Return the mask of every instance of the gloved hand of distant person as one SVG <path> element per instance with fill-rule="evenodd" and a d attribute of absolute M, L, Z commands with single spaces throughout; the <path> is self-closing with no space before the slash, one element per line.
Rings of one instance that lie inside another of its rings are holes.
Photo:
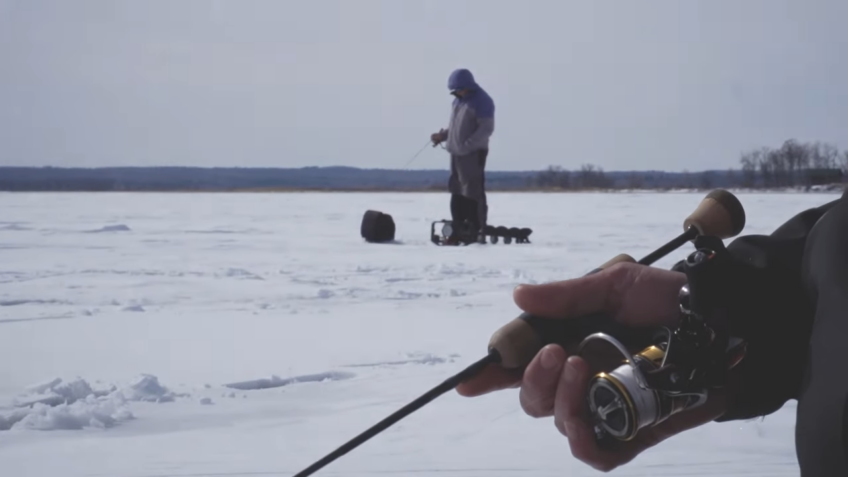
<path fill-rule="evenodd" d="M 586 360 L 578 356 L 569 356 L 567 351 L 558 345 L 548 345 L 539 352 L 523 373 L 509 372 L 495 365 L 490 366 L 477 376 L 458 386 L 456 391 L 465 396 L 477 396 L 498 390 L 520 387 L 520 403 L 525 413 L 535 418 L 554 417 L 554 425 L 567 438 L 572 454 L 578 459 L 599 470 L 609 471 L 630 461 L 642 452 L 670 437 L 718 418 L 726 409 L 732 385 L 710 395 L 706 404 L 693 410 L 674 415 L 658 426 L 642 429 L 632 441 L 622 443 L 613 450 L 600 448 L 596 441 L 586 398 L 589 381 L 593 373 Z M 631 263 L 619 263 L 603 271 L 580 278 L 539 285 L 522 285 L 514 290 L 514 301 L 524 312 L 552 319 L 564 319 L 596 312 L 605 312 L 620 324 L 638 326 L 675 326 L 679 316 L 678 294 L 687 277 L 682 273 Z"/>
<path fill-rule="evenodd" d="M 433 143 L 434 147 L 438 145 L 445 140 L 447 136 L 447 132 L 443 129 L 438 132 L 432 134 L 431 136 L 431 140 Z"/>

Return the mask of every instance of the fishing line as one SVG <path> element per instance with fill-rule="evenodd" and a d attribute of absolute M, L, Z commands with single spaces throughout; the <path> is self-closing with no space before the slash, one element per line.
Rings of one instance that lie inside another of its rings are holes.
<path fill-rule="evenodd" d="M 429 139 L 416 154 L 410 158 L 404 166 L 404 170 L 405 169 L 427 148 L 427 146 L 431 144 L 431 142 Z M 443 143 L 439 145 L 443 148 L 441 149 L 446 149 Z"/>

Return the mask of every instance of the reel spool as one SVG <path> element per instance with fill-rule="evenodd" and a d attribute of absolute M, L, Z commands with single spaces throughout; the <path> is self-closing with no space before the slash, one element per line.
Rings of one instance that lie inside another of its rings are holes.
<path fill-rule="evenodd" d="M 706 402 L 707 392 L 699 393 L 671 394 L 659 391 L 648 386 L 645 372 L 661 368 L 667 356 L 665 346 L 650 346 L 628 359 L 628 355 L 623 345 L 611 336 L 598 332 L 586 338 L 581 345 L 595 339 L 603 339 L 623 351 L 624 364 L 609 372 L 599 372 L 589 381 L 588 400 L 590 411 L 594 419 L 596 438 L 601 441 L 608 435 L 620 441 L 628 441 L 633 439 L 641 429 L 657 425 L 677 413 L 697 407 Z"/>

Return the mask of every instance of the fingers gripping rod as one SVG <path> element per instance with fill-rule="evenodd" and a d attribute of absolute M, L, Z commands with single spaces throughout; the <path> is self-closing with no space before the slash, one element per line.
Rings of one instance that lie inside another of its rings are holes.
<path fill-rule="evenodd" d="M 579 342 L 591 334 L 600 332 L 615 336 L 625 344 L 639 345 L 649 342 L 653 335 L 653 330 L 638 330 L 616 324 L 611 318 L 603 314 L 591 314 L 564 320 L 553 320 L 524 313 L 496 331 L 490 339 L 487 355 L 339 447 L 294 476 L 299 477 L 309 476 L 352 450 L 397 422 L 473 376 L 490 364 L 498 364 L 507 369 L 521 369 L 527 366 L 546 344 Z M 710 192 L 701 202 L 694 212 L 685 219 L 683 224 L 684 232 L 659 248 L 637 261 L 627 254 L 620 254 L 587 274 L 597 273 L 618 263 L 626 262 L 650 265 L 686 243 L 700 236 L 713 236 L 724 239 L 738 235 L 745 226 L 745 212 L 739 200 L 731 193 L 721 188 Z"/>

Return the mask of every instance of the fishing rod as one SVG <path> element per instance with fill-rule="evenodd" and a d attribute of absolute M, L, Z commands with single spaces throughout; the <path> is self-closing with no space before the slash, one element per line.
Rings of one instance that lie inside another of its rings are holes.
<path fill-rule="evenodd" d="M 523 313 L 496 331 L 490 338 L 487 354 L 480 359 L 337 448 L 292 477 L 309 476 L 365 442 L 389 427 L 493 364 L 512 370 L 523 370 L 544 346 L 555 343 L 562 345 L 579 342 L 581 349 L 587 340 L 602 338 L 614 344 L 627 356 L 624 344 L 636 347 L 646 347 L 642 354 L 652 358 L 659 355 L 651 350 L 657 334 L 656 327 L 644 328 L 627 327 L 613 321 L 612 317 L 602 313 L 594 313 L 564 320 L 555 320 Z M 745 211 L 738 199 L 729 191 L 717 189 L 710 192 L 683 222 L 684 232 L 637 261 L 628 254 L 620 254 L 587 274 L 597 273 L 617 263 L 627 262 L 650 265 L 690 241 L 697 242 L 701 238 L 726 239 L 738 235 L 745 226 Z M 602 414 L 610 403 L 599 389 L 602 384 L 617 383 L 611 379 L 603 380 L 607 375 L 601 375 L 594 378 L 590 404 L 594 403 L 593 413 Z M 625 440 L 647 424 L 643 422 L 641 427 L 630 424 L 623 437 L 613 436 Z M 714 256 L 703 251 L 698 257 L 710 257 Z M 631 420 L 637 410 L 629 408 Z M 614 396 L 620 400 L 629 396 L 619 394 Z M 685 294 L 681 289 L 681 298 L 689 296 L 687 288 Z M 672 340 L 659 344 L 666 347 L 663 354 Z M 642 380 L 644 375 L 636 372 L 634 376 Z M 611 423 L 605 429 L 612 429 Z M 640 362 L 648 358 L 641 357 Z"/>
<path fill-rule="evenodd" d="M 410 165 L 427 147 L 432 142 L 428 140 L 417 153 L 410 158 L 404 166 L 404 169 Z"/>

